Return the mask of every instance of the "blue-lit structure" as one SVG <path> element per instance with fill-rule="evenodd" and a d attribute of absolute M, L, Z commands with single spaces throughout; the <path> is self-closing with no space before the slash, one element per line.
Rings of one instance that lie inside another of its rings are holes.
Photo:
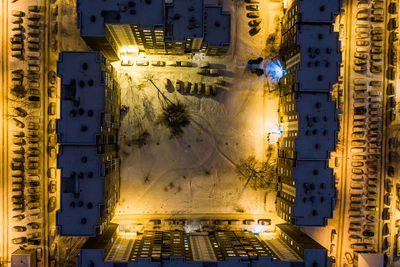
<path fill-rule="evenodd" d="M 272 79 L 274 83 L 278 83 L 281 78 L 285 75 L 286 75 L 286 70 L 284 70 L 282 65 L 279 59 L 275 59 L 272 61 L 268 61 L 264 66 L 264 73 Z"/>

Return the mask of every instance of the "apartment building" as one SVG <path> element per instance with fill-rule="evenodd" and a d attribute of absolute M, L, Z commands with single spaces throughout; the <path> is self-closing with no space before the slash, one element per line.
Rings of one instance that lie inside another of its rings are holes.
<path fill-rule="evenodd" d="M 128 237 L 118 234 L 118 224 L 111 224 L 101 236 L 90 238 L 82 248 L 77 262 L 77 266 L 124 266 L 225 266 L 234 267 L 239 266 L 262 267 L 271 267 L 308 266 L 317 267 L 328 266 L 327 250 L 297 228 L 291 225 L 281 224 L 276 226 L 276 235 L 272 238 L 265 240 L 248 231 L 224 231 L 220 230 L 195 232 L 186 233 L 180 230 L 154 231 L 146 231 L 138 233 L 136 237 Z"/>
<path fill-rule="evenodd" d="M 286 10 L 282 23 L 281 54 L 282 62 L 287 74 L 279 81 L 280 93 L 280 103 L 279 107 L 281 128 L 283 133 L 278 142 L 278 162 L 277 167 L 278 181 L 277 212 L 280 217 L 290 223 L 303 226 L 323 226 L 327 224 L 327 219 L 332 217 L 336 195 L 335 182 L 333 172 L 328 165 L 331 151 L 335 151 L 339 127 L 338 114 L 335 101 L 332 100 L 331 93 L 334 84 L 338 82 L 341 56 L 338 35 L 333 29 L 332 24 L 340 7 L 340 1 L 321 1 L 317 3 L 310 1 L 293 1 L 292 5 Z"/>
<path fill-rule="evenodd" d="M 180 54 L 201 52 L 210 55 L 222 55 L 227 52 L 230 41 L 230 14 L 222 10 L 221 6 L 205 5 L 203 0 L 149 0 L 131 1 L 127 0 L 109 1 L 98 0 L 94 2 L 92 1 L 77 0 L 78 26 L 81 36 L 92 49 L 99 51 L 111 61 L 119 60 L 120 49 L 133 48 L 137 51 L 143 51 L 147 54 Z"/>
<path fill-rule="evenodd" d="M 57 224 L 60 235 L 83 236 L 95 236 L 105 229 L 113 216 L 114 208 L 119 198 L 119 160 L 117 150 L 117 146 L 119 122 L 120 89 L 114 78 L 114 70 L 107 60 L 98 52 L 61 52 L 57 64 L 58 75 L 61 79 L 61 97 L 60 101 L 61 115 L 56 124 L 56 129 L 59 146 L 59 152 L 57 160 L 57 166 L 61 171 L 61 202 L 60 209 L 57 213 Z"/>

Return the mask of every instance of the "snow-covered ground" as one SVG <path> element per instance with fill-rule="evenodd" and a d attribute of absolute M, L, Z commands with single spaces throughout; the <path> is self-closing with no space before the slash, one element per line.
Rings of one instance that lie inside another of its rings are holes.
<path fill-rule="evenodd" d="M 209 97 L 179 93 L 174 90 L 165 90 L 165 78 L 169 79 L 175 87 L 176 81 L 202 82 L 207 85 L 215 83 L 218 78 L 198 75 L 199 68 L 167 67 L 121 67 L 119 61 L 113 64 L 118 70 L 121 89 L 122 104 L 129 107 L 128 114 L 123 118 L 120 131 L 121 183 L 121 197 L 117 214 L 167 213 L 229 213 L 240 212 L 261 214 L 274 212 L 275 193 L 247 188 L 235 172 L 235 165 L 242 159 L 252 155 L 262 161 L 267 145 L 267 134 L 276 130 L 278 118 L 278 97 L 268 92 L 265 77 L 258 77 L 245 70 L 246 61 L 262 56 L 265 50 L 266 32 L 274 32 L 273 17 L 279 10 L 279 4 L 264 1 L 261 7 L 264 20 L 262 30 L 257 36 L 249 37 L 244 5 L 225 0 L 226 7 L 232 13 L 232 43 L 228 56 L 213 58 L 203 57 L 203 61 L 222 65 L 226 70 L 223 79 L 228 82 L 228 86 L 218 89 L 217 97 Z M 184 135 L 179 138 L 170 138 L 170 131 L 156 122 L 162 110 L 161 105 L 165 102 L 149 79 L 150 78 L 166 97 L 173 102 L 179 101 L 187 106 L 191 123 L 184 130 Z M 140 147 L 135 142 L 143 131 L 150 133 L 146 144 Z M 171 62 L 171 56 L 145 56 L 147 60 L 155 59 Z M 185 56 L 183 60 L 190 60 L 199 65 L 200 56 L 189 57 Z M 179 60 L 178 56 L 172 60 Z"/>

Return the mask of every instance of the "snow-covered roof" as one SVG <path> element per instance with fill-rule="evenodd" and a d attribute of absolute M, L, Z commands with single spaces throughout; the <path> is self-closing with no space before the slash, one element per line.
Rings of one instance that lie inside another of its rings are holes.
<path fill-rule="evenodd" d="M 297 71 L 297 82 L 299 85 L 301 91 L 332 91 L 332 83 L 337 83 L 339 75 L 341 58 L 339 41 L 337 32 L 333 32 L 333 27 L 330 25 L 320 25 L 316 26 L 312 25 L 301 25 L 298 30 L 297 34 L 298 42 L 300 46 L 300 67 Z"/>
<path fill-rule="evenodd" d="M 104 74 L 102 70 L 103 56 L 97 52 L 78 52 L 73 51 L 60 53 L 57 68 L 58 75 L 61 79 L 60 117 L 57 121 L 56 131 L 60 145 L 57 160 L 57 166 L 61 171 L 61 207 L 57 214 L 57 224 L 60 235 L 94 236 L 98 233 L 104 211 L 104 166 L 99 149 L 102 120 L 105 110 L 105 93 Z"/>
<path fill-rule="evenodd" d="M 297 136 L 294 143 L 295 158 L 298 160 L 307 159 L 330 159 L 330 152 L 335 151 L 337 142 L 337 133 L 339 130 L 339 122 L 337 119 L 337 114 L 336 103 L 330 99 L 330 95 L 325 93 L 300 93 L 297 99 L 296 98 L 295 110 L 298 115 L 298 129 Z"/>
<path fill-rule="evenodd" d="M 186 41 L 187 38 L 191 38 L 195 37 L 200 38 L 203 36 L 203 1 L 195 0 L 174 0 L 171 5 L 166 5 L 166 35 L 170 37 L 175 41 Z"/>
<path fill-rule="evenodd" d="M 296 161 L 296 166 L 292 169 L 293 176 L 293 180 L 296 184 L 296 202 L 292 208 L 292 217 L 295 221 L 295 225 L 302 226 L 326 226 L 328 218 L 332 218 L 336 193 L 333 171 L 328 165 L 328 161 L 321 160 L 303 161 Z"/>
<path fill-rule="evenodd" d="M 62 144 L 88 144 L 95 145 L 97 136 L 99 136 L 101 131 L 101 118 L 105 108 L 105 86 L 104 84 L 101 63 L 103 58 L 100 53 L 94 52 L 62 52 L 59 56 L 59 60 L 57 63 L 57 71 L 58 75 L 61 79 L 60 119 L 57 120 L 57 125 L 56 129 L 58 137 L 58 142 Z"/>
<path fill-rule="evenodd" d="M 282 78 L 282 84 L 286 84 L 287 88 L 285 93 L 292 91 L 321 91 L 328 92 L 332 90 L 332 84 L 337 83 L 340 72 L 341 55 L 340 50 L 340 45 L 337 32 L 333 32 L 333 25 L 323 24 L 319 25 L 309 24 L 301 24 L 294 26 L 292 30 L 282 35 L 282 47 L 281 53 L 287 76 Z"/>
<path fill-rule="evenodd" d="M 127 0 L 108 1 L 100 0 L 77 0 L 78 26 L 82 37 L 105 37 L 105 24 L 119 24 L 136 25 L 141 29 L 153 29 L 157 26 L 161 26 L 165 29 L 166 37 L 172 37 L 173 41 L 184 41 L 189 38 L 204 38 L 204 41 L 211 46 L 222 46 L 230 43 L 230 16 L 229 12 L 224 12 L 220 6 L 204 6 L 204 0 L 176 0 L 172 1 L 156 0 L 141 0 L 137 1 Z"/>
<path fill-rule="evenodd" d="M 287 74 L 280 80 L 281 98 L 281 116 L 285 132 L 279 143 L 280 166 L 278 170 L 283 183 L 287 183 L 292 187 L 292 181 L 295 182 L 295 202 L 291 210 L 291 217 L 296 225 L 309 226 L 323 226 L 327 224 L 327 219 L 332 217 L 336 192 L 333 172 L 328 165 L 330 154 L 336 147 L 339 128 L 338 116 L 335 102 L 331 100 L 330 92 L 333 88 L 333 84 L 339 81 L 341 56 L 338 33 L 334 32 L 332 24 L 340 8 L 340 1 L 323 0 L 317 1 L 295 0 L 291 6 L 286 12 L 282 24 L 282 40 L 281 53 L 283 64 Z"/>
<path fill-rule="evenodd" d="M 61 171 L 61 197 L 60 210 L 57 211 L 57 224 L 60 235 L 85 236 L 97 236 L 101 222 L 102 211 L 104 210 L 104 169 L 101 157 L 97 152 L 96 146 L 75 146 L 63 145 L 59 147 L 59 152 L 57 160 L 57 166 Z"/>
<path fill-rule="evenodd" d="M 321 23 L 322 22 L 326 22 L 333 23 L 335 19 L 335 16 L 339 14 L 342 0 L 320 0 L 316 1 L 302 0 L 295 0 L 292 4 L 286 11 L 285 15 L 290 17 L 293 16 L 297 16 L 298 21 L 303 22 L 313 22 L 313 23 L 317 22 Z"/>
<path fill-rule="evenodd" d="M 205 44 L 206 42 L 210 47 L 217 46 L 222 46 L 226 45 L 230 43 L 230 13 L 223 11 L 221 7 L 215 6 L 206 6 L 205 11 L 204 39 Z"/>
<path fill-rule="evenodd" d="M 80 29 L 81 36 L 96 37 L 103 37 L 105 30 L 105 24 L 122 24 L 137 25 L 141 28 L 148 29 L 152 29 L 156 25 L 160 25 L 164 24 L 164 0 L 141 0 L 137 1 L 127 0 L 111 0 L 76 0 L 77 2 L 78 26 Z"/>

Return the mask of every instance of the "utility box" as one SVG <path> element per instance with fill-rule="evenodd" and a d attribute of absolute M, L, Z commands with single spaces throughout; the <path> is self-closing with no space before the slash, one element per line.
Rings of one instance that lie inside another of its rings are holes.
<path fill-rule="evenodd" d="M 14 251 L 11 256 L 11 266 L 14 267 L 36 267 L 36 250 L 27 250 L 19 249 L 15 251 Z"/>
<path fill-rule="evenodd" d="M 383 267 L 384 265 L 384 261 L 383 254 L 377 253 L 356 253 L 358 252 L 354 253 L 354 259 L 353 266 L 356 267 Z"/>

